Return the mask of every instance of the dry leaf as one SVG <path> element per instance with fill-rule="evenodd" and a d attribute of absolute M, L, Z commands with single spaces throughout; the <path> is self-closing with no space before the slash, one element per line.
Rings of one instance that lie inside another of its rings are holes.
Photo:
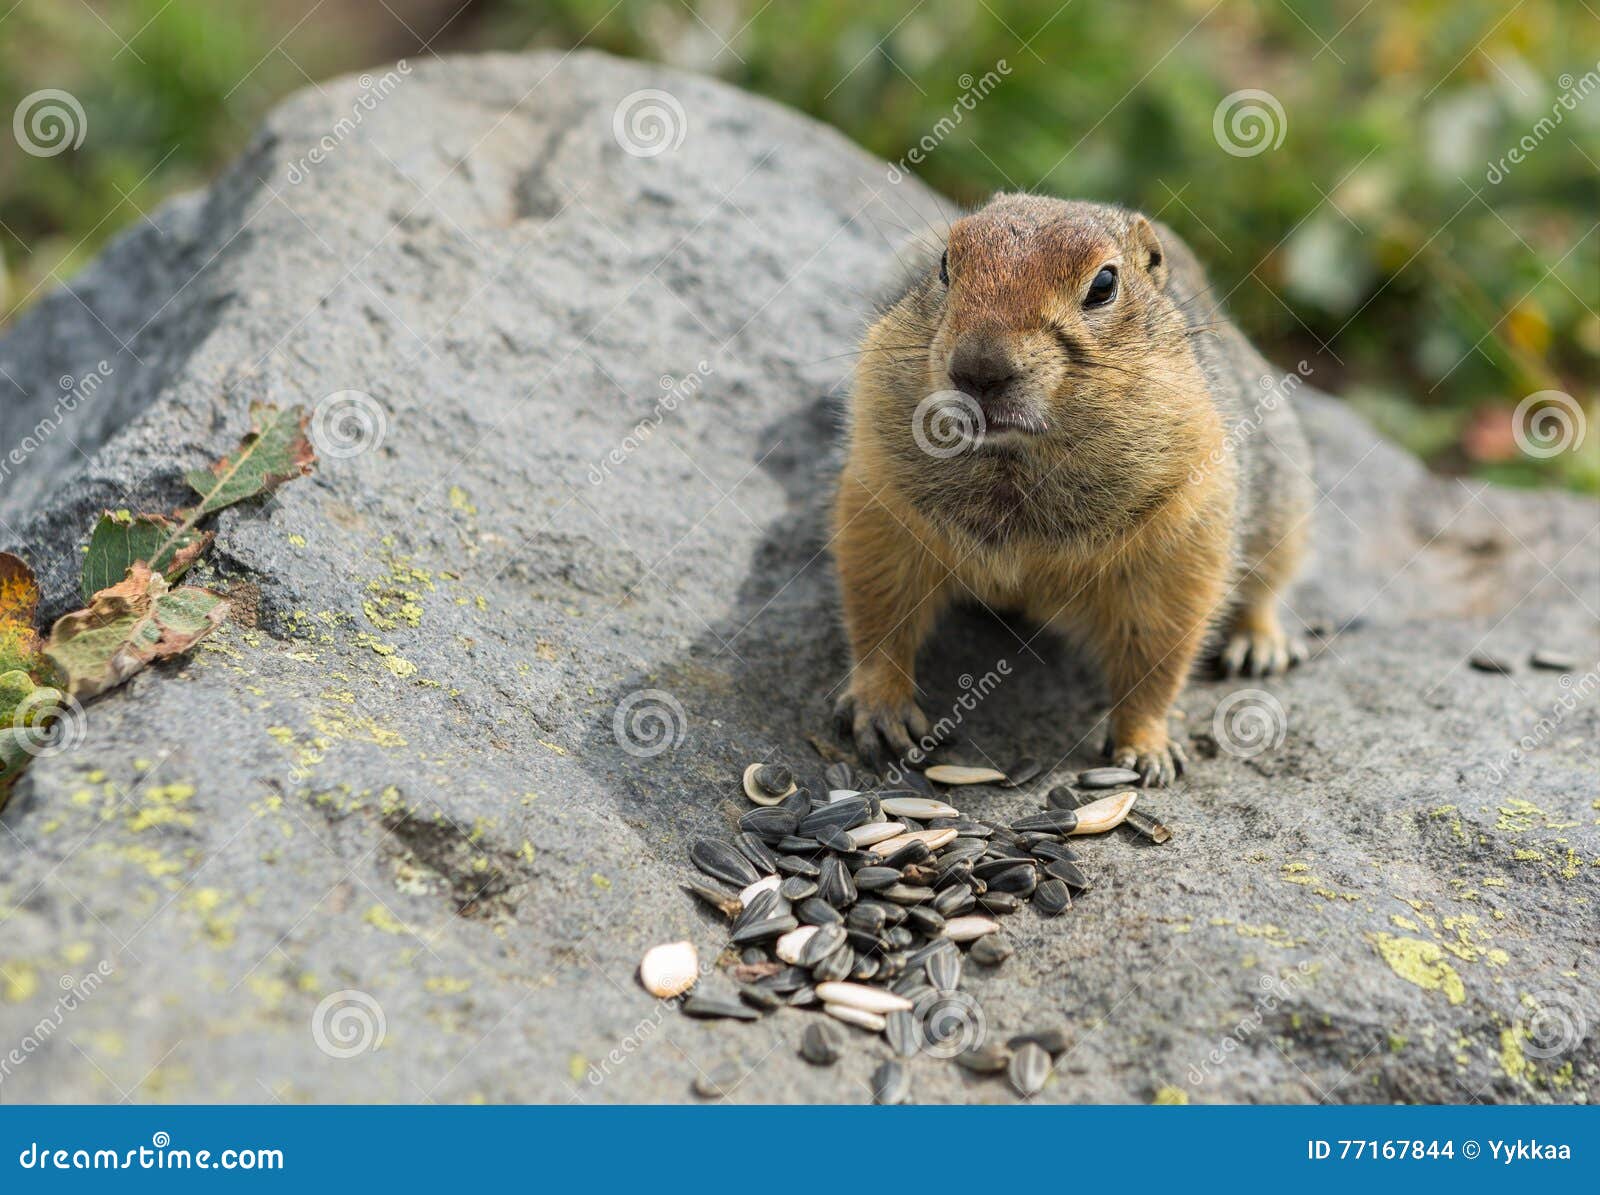
<path fill-rule="evenodd" d="M 163 515 L 105 511 L 95 526 L 83 561 L 81 587 L 86 601 L 94 594 L 123 580 L 134 562 L 143 561 L 171 582 L 179 578 L 212 541 L 215 533 L 197 531 L 181 522 Z"/>
<path fill-rule="evenodd" d="M 25 561 L 10 553 L 0 553 L 0 674 L 16 670 L 31 672 L 36 667 L 39 640 L 33 624 L 41 594 L 34 574 Z"/>
<path fill-rule="evenodd" d="M 227 605 L 222 596 L 198 587 L 170 588 L 164 577 L 142 562 L 135 562 L 124 581 L 96 594 L 87 608 L 61 617 L 55 624 L 43 652 L 55 668 L 59 684 L 73 697 L 83 701 L 121 684 L 152 661 L 183 654 L 211 632 L 226 617 Z"/>
<path fill-rule="evenodd" d="M 250 410 L 253 429 L 242 439 L 237 450 L 208 469 L 195 470 L 186 475 L 186 481 L 201 497 L 201 502 L 192 511 L 182 512 L 189 527 L 199 518 L 246 499 L 269 491 L 286 481 L 310 473 L 315 462 L 315 452 L 306 433 L 310 415 L 299 405 L 282 412 L 270 404 L 253 403 Z"/>

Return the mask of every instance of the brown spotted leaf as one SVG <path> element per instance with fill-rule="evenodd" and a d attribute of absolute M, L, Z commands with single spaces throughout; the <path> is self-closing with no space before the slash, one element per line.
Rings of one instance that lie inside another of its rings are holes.
<path fill-rule="evenodd" d="M 199 518 L 249 498 L 266 493 L 286 481 L 310 473 L 316 457 L 307 433 L 309 414 L 299 405 L 283 411 L 267 403 L 252 403 L 251 412 L 252 429 L 241 441 L 237 449 L 208 469 L 196 469 L 186 475 L 186 481 L 200 496 L 201 502 L 185 514 L 184 524 L 192 526 Z"/>
<path fill-rule="evenodd" d="M 176 581 L 212 541 L 215 533 L 197 531 L 181 522 L 163 515 L 105 511 L 96 524 L 83 560 L 81 587 L 85 600 L 123 580 L 134 563 L 142 560 L 169 581 Z"/>
<path fill-rule="evenodd" d="M 43 652 L 54 667 L 57 683 L 72 697 L 83 701 L 117 686 L 155 660 L 169 658 L 186 652 L 218 626 L 226 616 L 227 603 L 219 594 L 197 587 L 170 588 L 163 576 L 141 561 L 133 563 L 125 580 L 95 594 L 88 607 L 57 619 Z"/>

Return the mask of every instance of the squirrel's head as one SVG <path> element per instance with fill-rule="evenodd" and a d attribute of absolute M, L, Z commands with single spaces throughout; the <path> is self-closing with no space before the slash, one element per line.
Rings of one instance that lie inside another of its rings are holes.
<path fill-rule="evenodd" d="M 1165 353 L 1187 354 L 1185 317 L 1166 292 L 1167 262 L 1157 230 L 1145 216 L 1108 206 L 1025 195 L 1002 195 L 952 225 L 937 270 L 938 319 L 930 343 L 930 382 L 970 397 L 980 410 L 986 438 L 992 441 L 1046 437 L 1065 423 L 1077 434 L 1079 417 L 1144 381 L 1161 385 Z"/>
<path fill-rule="evenodd" d="M 1112 206 L 1004 193 L 950 226 L 947 237 L 869 333 L 858 368 L 856 418 L 857 437 L 871 443 L 915 504 L 992 539 L 1009 532 L 1045 535 L 1071 523 L 1084 535 L 1114 528 L 1183 482 L 1218 430 L 1218 418 L 1191 339 L 1191 321 L 1210 319 L 1179 294 L 1195 286 L 1188 252 L 1140 214 Z"/>

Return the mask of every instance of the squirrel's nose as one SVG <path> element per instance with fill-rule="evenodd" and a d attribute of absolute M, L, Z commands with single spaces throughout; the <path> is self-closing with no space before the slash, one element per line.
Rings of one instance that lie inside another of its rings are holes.
<path fill-rule="evenodd" d="M 1019 372 L 1015 362 L 1002 346 L 986 338 L 976 342 L 966 340 L 959 342 L 952 355 L 948 371 L 953 386 L 981 403 L 999 397 L 1017 377 Z"/>

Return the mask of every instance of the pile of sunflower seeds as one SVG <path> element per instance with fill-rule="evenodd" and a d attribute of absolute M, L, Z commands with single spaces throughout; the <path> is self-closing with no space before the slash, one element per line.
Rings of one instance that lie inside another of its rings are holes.
<path fill-rule="evenodd" d="M 1004 1047 L 979 1041 L 984 1020 L 975 1000 L 959 988 L 965 965 L 1000 966 L 1011 954 L 999 922 L 1029 903 L 1040 917 L 1061 916 L 1092 883 L 1067 839 L 1127 824 L 1154 842 L 1171 837 L 1158 821 L 1132 811 L 1135 793 L 1123 790 L 1138 774 L 1120 769 L 1093 769 L 1050 791 L 1045 809 L 1002 826 L 974 820 L 938 796 L 923 776 L 910 777 L 911 788 L 882 788 L 877 778 L 837 761 L 826 768 L 821 797 L 798 785 L 788 767 L 753 764 L 744 775 L 744 792 L 752 803 L 731 841 L 703 838 L 691 844 L 690 859 L 703 875 L 683 887 L 727 917 L 737 961 L 726 967 L 735 989 L 725 997 L 695 989 L 681 1005 L 689 1017 L 755 1020 L 782 1006 L 818 1008 L 829 1017 L 806 1026 L 799 1048 L 802 1058 L 820 1067 L 834 1064 L 844 1050 L 842 1024 L 884 1036 L 893 1055 L 871 1078 L 875 1102 L 900 1103 L 910 1099 L 909 1074 L 901 1061 L 922 1053 L 952 1059 L 975 1074 L 1005 1074 L 1018 1093 L 1029 1098 L 1042 1088 L 1068 1039 L 1059 1029 L 1013 1036 Z M 678 995 L 696 967 L 688 942 L 655 948 L 640 975 L 657 995 Z M 1024 760 L 1006 772 L 957 768 L 964 782 L 1015 784 L 1039 771 Z"/>

